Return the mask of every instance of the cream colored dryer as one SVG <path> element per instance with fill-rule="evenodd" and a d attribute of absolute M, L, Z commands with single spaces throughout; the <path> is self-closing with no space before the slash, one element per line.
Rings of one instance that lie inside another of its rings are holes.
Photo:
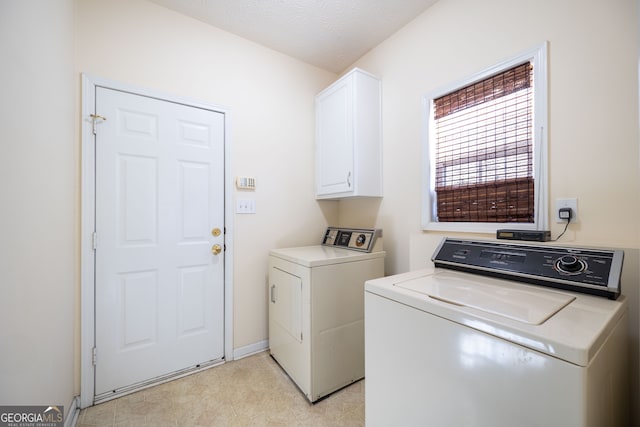
<path fill-rule="evenodd" d="M 364 281 L 384 276 L 384 255 L 380 230 L 366 229 L 342 229 L 330 227 L 325 234 L 322 245 L 271 250 L 269 260 L 269 341 L 271 355 L 287 373 L 311 402 L 315 401 L 364 377 Z"/>

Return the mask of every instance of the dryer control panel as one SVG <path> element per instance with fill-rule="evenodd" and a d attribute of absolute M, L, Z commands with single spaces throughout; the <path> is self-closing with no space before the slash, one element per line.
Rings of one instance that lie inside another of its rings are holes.
<path fill-rule="evenodd" d="M 616 299 L 620 294 L 621 286 L 620 282 L 624 253 L 620 250 L 611 250 L 559 247 L 543 245 L 526 245 L 444 238 L 432 257 L 435 266 L 459 270 L 545 286 L 581 292 Z"/>
<path fill-rule="evenodd" d="M 328 227 L 323 238 L 322 245 L 327 246 L 340 247 L 370 253 L 377 247 L 376 242 L 382 235 L 382 230 L 378 229 L 356 229 L 332 227 Z"/>

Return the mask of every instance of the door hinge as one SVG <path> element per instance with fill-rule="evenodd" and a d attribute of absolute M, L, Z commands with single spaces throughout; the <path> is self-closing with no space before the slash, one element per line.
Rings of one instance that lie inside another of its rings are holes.
<path fill-rule="evenodd" d="M 107 119 L 103 116 L 95 114 L 90 114 L 90 117 L 92 121 L 92 132 L 95 136 L 97 133 L 96 128 L 96 124 L 98 120 L 102 121 L 106 121 Z"/>
<path fill-rule="evenodd" d="M 92 234 L 92 249 L 95 250 L 97 249 L 97 234 L 98 233 L 94 232 Z"/>
<path fill-rule="evenodd" d="M 98 348 L 94 347 L 92 349 L 92 363 L 95 367 L 97 363 L 97 349 Z"/>

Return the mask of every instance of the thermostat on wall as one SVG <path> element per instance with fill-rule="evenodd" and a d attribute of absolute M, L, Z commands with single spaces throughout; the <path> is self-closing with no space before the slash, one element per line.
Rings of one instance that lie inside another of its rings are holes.
<path fill-rule="evenodd" d="M 236 178 L 236 185 L 237 189 L 248 190 L 255 190 L 256 186 L 256 181 L 254 177 L 253 177 L 240 176 Z"/>

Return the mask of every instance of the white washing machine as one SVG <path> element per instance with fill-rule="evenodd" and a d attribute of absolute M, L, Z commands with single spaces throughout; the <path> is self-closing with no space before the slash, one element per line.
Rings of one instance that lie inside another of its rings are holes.
<path fill-rule="evenodd" d="M 365 399 L 366 422 L 368 426 L 452 426 L 512 427 L 516 426 L 607 427 L 628 425 L 627 320 L 627 299 L 619 293 L 623 253 L 616 251 L 538 246 L 444 239 L 434 255 L 434 267 L 369 281 L 365 285 L 366 372 Z"/>
<path fill-rule="evenodd" d="M 351 229 L 328 227 L 321 245 L 271 250 L 269 260 L 269 337 L 270 353 L 311 402 L 315 401 L 364 377 L 364 284 L 366 280 L 382 277 L 384 273 L 384 259 L 385 253 L 382 249 L 381 231 L 373 229 Z"/>

